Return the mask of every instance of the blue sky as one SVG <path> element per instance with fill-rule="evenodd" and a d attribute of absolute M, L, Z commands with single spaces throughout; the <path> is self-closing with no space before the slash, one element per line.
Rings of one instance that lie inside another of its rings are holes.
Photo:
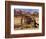
<path fill-rule="evenodd" d="M 21 10 L 27 12 L 39 12 L 39 9 L 14 9 L 17 10 Z"/>
<path fill-rule="evenodd" d="M 39 10 L 37 9 L 23 9 L 24 11 L 33 12 L 39 12 Z"/>

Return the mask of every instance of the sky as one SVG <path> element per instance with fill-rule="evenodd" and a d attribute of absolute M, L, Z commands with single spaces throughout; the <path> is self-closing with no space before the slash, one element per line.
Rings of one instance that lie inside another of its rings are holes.
<path fill-rule="evenodd" d="M 21 10 L 27 12 L 39 12 L 39 9 L 14 9 L 17 10 Z"/>

